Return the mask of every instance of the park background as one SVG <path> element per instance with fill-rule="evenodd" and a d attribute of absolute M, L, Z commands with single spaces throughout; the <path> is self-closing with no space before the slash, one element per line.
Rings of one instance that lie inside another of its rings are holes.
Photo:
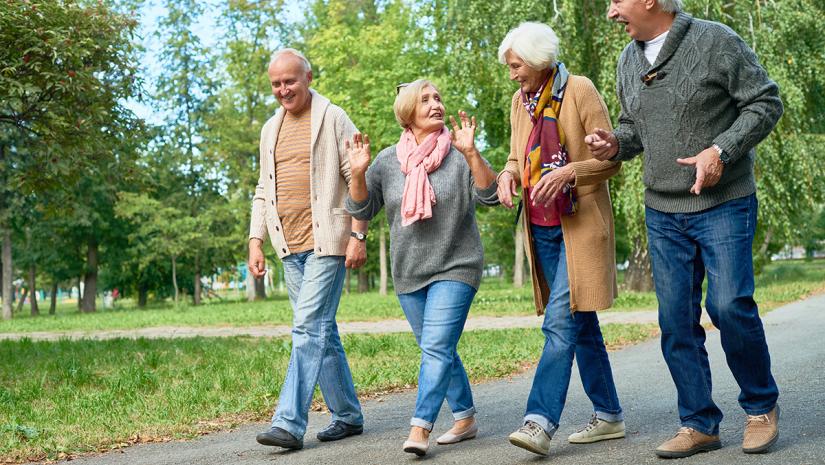
<path fill-rule="evenodd" d="M 34 1 L 4 0 L 0 2 L 0 239 L 2 243 L 2 333 L 18 338 L 0 342 L 0 460 L 56 458 L 138 442 L 191 435 L 266 417 L 275 402 L 289 352 L 288 338 L 35 341 L 25 333 L 158 327 L 289 325 L 291 314 L 282 285 L 281 264 L 267 245 L 268 278 L 256 281 L 245 273 L 245 259 L 251 199 L 258 176 L 260 127 L 278 108 L 265 74 L 271 52 L 286 45 L 303 51 L 313 64 L 313 87 L 343 108 L 379 149 L 395 143 L 400 133 L 392 113 L 396 84 L 427 76 L 440 87 L 449 114 L 464 109 L 480 121 L 478 140 L 484 156 L 500 170 L 509 152 L 509 107 L 515 87 L 497 58 L 497 46 L 508 30 L 528 19 L 552 24 L 561 39 L 560 61 L 595 83 L 616 121 L 615 64 L 628 39 L 622 27 L 605 19 L 608 0 L 501 1 L 181 0 Z M 759 302 L 765 310 L 825 289 L 825 266 L 819 258 L 825 247 L 825 39 L 820 27 L 825 5 L 821 0 L 686 0 L 686 10 L 697 17 L 723 22 L 739 32 L 780 87 L 786 115 L 757 150 L 759 225 L 754 246 Z M 487 276 L 470 315 L 529 315 L 532 307 L 529 278 L 512 210 L 478 209 Z M 627 163 L 611 182 L 622 290 L 615 311 L 655 309 L 643 217 L 641 159 Z M 414 386 L 418 355 L 410 335 L 346 336 L 345 342 L 360 392 L 375 393 Z M 388 275 L 388 229 L 383 215 L 370 224 L 367 265 L 348 276 L 339 321 L 376 321 L 401 317 Z M 534 362 L 542 345 L 539 331 L 510 329 L 465 334 L 461 351 L 474 381 L 511 374 Z M 606 338 L 616 346 L 656 334 L 649 324 L 607 325 Z"/>

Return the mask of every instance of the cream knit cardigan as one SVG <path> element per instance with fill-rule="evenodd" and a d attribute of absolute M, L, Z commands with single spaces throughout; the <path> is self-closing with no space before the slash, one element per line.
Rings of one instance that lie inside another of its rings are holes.
<path fill-rule="evenodd" d="M 314 253 L 320 256 L 335 255 L 345 255 L 351 231 L 351 217 L 344 208 L 350 177 L 349 163 L 344 143 L 358 130 L 343 110 L 310 88 L 311 96 L 310 189 L 314 243 Z M 283 258 L 291 254 L 285 239 L 281 218 L 278 212 L 278 203 L 275 178 L 275 161 L 274 152 L 285 111 L 281 107 L 263 126 L 260 144 L 260 173 L 253 200 L 249 238 L 265 239 L 268 235 L 279 258 Z"/>

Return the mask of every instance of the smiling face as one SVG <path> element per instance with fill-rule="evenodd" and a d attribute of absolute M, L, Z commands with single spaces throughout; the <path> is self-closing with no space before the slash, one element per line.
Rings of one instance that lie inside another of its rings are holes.
<path fill-rule="evenodd" d="M 529 66 L 524 60 L 511 50 L 508 50 L 505 54 L 505 60 L 509 70 L 509 75 L 510 79 L 519 83 L 522 92 L 527 93 L 537 92 L 547 76 L 547 70 L 537 70 Z"/>
<path fill-rule="evenodd" d="M 648 41 L 653 39 L 659 35 L 660 24 L 653 15 L 656 2 L 655 0 L 611 0 L 607 15 L 609 19 L 625 26 L 625 31 L 632 39 L 640 41 Z"/>
<path fill-rule="evenodd" d="M 268 74 L 271 84 L 272 91 L 278 101 L 286 111 L 292 114 L 298 114 L 308 107 L 310 100 L 309 84 L 312 80 L 312 72 L 305 70 L 303 60 L 292 54 L 283 54 L 270 64 Z"/>
<path fill-rule="evenodd" d="M 441 129 L 444 125 L 444 115 L 445 109 L 440 95 L 436 89 L 431 86 L 427 85 L 422 88 L 416 104 L 414 115 L 411 127 L 414 133 L 427 134 Z"/>

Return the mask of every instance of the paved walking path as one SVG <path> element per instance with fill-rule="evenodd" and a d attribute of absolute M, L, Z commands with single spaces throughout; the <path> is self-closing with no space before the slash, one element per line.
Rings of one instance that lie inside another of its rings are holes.
<path fill-rule="evenodd" d="M 610 354 L 620 398 L 625 410 L 628 438 L 589 445 L 569 445 L 564 438 L 588 420 L 590 412 L 578 375 L 574 372 L 562 425 L 553 442 L 550 457 L 542 458 L 512 446 L 506 440 L 507 435 L 519 425 L 534 371 L 508 379 L 473 386 L 481 431 L 477 439 L 450 446 L 433 445 L 421 462 L 435 464 L 499 464 L 538 463 L 619 465 L 634 464 L 665 464 L 651 452 L 658 444 L 672 435 L 678 427 L 675 392 L 656 339 Z M 721 353 L 718 331 L 709 331 L 707 343 L 713 372 L 714 397 L 726 416 L 721 427 L 723 450 L 678 460 L 678 465 L 705 464 L 737 465 L 760 464 L 820 465 L 825 463 L 825 354 L 825 294 L 773 310 L 764 320 L 775 376 L 781 391 L 781 436 L 772 453 L 765 455 L 745 455 L 740 451 L 744 416 L 736 401 L 739 392 Z M 265 424 L 246 425 L 230 432 L 212 434 L 192 441 L 140 445 L 96 457 L 73 460 L 71 464 L 94 465 L 190 465 L 235 464 L 247 465 L 308 464 L 360 465 L 367 464 L 411 464 L 420 461 L 401 451 L 415 399 L 415 392 L 407 392 L 364 402 L 365 434 L 334 443 L 320 443 L 314 438 L 317 431 L 329 422 L 328 414 L 312 413 L 304 450 L 292 452 L 258 445 L 254 439 L 255 433 L 266 428 Z M 450 427 L 450 414 L 443 409 L 433 435 L 439 435 Z"/>
<path fill-rule="evenodd" d="M 77 340 L 82 339 L 103 340 L 121 338 L 147 338 L 151 339 L 174 338 L 246 336 L 259 337 L 278 337 L 290 335 L 291 326 L 275 326 L 233 327 L 174 327 L 170 326 L 120 330 L 72 331 L 0 333 L 0 340 L 18 340 L 26 338 L 31 340 L 52 341 L 63 339 Z M 491 317 L 487 316 L 472 317 L 467 320 L 465 330 L 519 328 L 535 327 L 540 325 L 542 320 L 535 315 L 523 316 Z M 366 333 L 385 333 L 410 332 L 409 323 L 403 319 L 388 320 L 361 322 L 339 322 L 339 332 L 343 334 Z M 599 318 L 602 324 L 613 323 L 657 323 L 657 311 L 613 311 L 599 313 Z"/>

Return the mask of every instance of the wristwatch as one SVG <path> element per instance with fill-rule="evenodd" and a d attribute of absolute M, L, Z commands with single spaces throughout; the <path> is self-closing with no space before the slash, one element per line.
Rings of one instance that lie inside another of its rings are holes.
<path fill-rule="evenodd" d="M 723 149 L 716 144 L 712 144 L 712 148 L 716 150 L 719 156 L 721 162 L 725 165 L 728 163 L 729 159 L 727 155 L 723 150 Z"/>
<path fill-rule="evenodd" d="M 362 242 L 366 240 L 367 234 L 365 233 L 353 231 L 351 233 L 351 237 L 353 237 Z"/>

